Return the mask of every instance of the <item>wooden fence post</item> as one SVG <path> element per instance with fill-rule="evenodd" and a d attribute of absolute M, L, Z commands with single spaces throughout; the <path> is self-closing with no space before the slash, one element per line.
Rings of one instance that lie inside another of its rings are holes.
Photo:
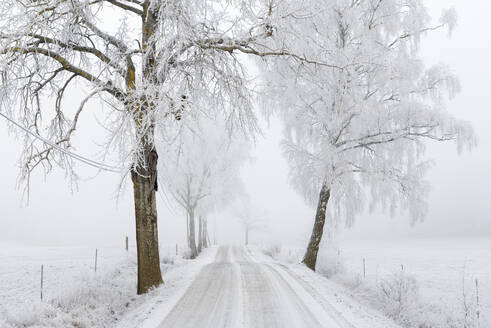
<path fill-rule="evenodd" d="M 97 261 L 98 251 L 96 247 L 95 254 L 95 262 L 94 269 L 96 273 L 97 271 Z"/>
<path fill-rule="evenodd" d="M 40 298 L 42 302 L 43 300 L 43 284 L 44 268 L 42 264 L 41 267 L 41 273 L 40 290 Z"/>
<path fill-rule="evenodd" d="M 129 243 L 128 236 L 126 236 L 125 239 L 125 246 L 127 253 L 129 248 Z"/>
<path fill-rule="evenodd" d="M 366 261 L 364 257 L 363 259 L 363 276 L 365 280 L 366 277 Z"/>
<path fill-rule="evenodd" d="M 476 309 L 477 323 L 477 327 L 479 328 L 480 326 L 480 307 L 479 290 L 479 285 L 477 277 L 475 280 L 476 294 Z"/>

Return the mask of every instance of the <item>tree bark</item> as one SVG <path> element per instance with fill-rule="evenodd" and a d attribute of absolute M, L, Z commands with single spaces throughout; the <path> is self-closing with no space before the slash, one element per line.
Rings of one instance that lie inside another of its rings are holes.
<path fill-rule="evenodd" d="M 203 233 L 202 237 L 203 243 L 203 248 L 208 248 L 208 235 L 207 220 L 208 219 L 204 218 L 202 223 L 203 225 Z"/>
<path fill-rule="evenodd" d="M 139 173 L 134 170 L 131 173 L 134 189 L 135 216 L 136 222 L 137 255 L 138 265 L 138 274 L 137 293 L 141 294 L 145 293 L 150 289 L 163 283 L 160 267 L 156 203 L 155 190 L 155 186 L 148 171 L 155 169 L 150 167 L 147 169 L 141 169 Z"/>
<path fill-rule="evenodd" d="M 190 223 L 189 217 L 189 213 L 187 213 L 186 218 L 186 236 L 187 244 L 189 249 L 191 248 L 190 235 L 189 230 L 190 232 L 190 228 L 189 221 Z"/>
<path fill-rule="evenodd" d="M 319 196 L 318 204 L 315 219 L 314 225 L 310 240 L 304 258 L 302 262 L 309 268 L 314 271 L 316 266 L 318 252 L 320 243 L 322 238 L 326 217 L 326 210 L 327 206 L 330 196 L 330 189 L 324 184 L 321 189 Z"/>
<path fill-rule="evenodd" d="M 189 221 L 190 235 L 189 242 L 190 240 L 191 259 L 195 259 L 196 258 L 198 254 L 196 245 L 195 236 L 195 226 L 194 211 L 190 211 L 189 216 Z"/>
<path fill-rule="evenodd" d="M 198 253 L 201 253 L 203 246 L 203 225 L 202 218 L 200 215 L 199 218 L 198 237 Z"/>

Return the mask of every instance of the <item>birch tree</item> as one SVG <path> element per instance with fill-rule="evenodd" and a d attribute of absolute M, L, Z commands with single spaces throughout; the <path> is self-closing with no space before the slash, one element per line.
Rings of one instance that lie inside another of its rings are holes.
<path fill-rule="evenodd" d="M 283 111 L 279 112 L 285 124 L 284 151 L 289 161 L 292 183 L 307 199 L 317 206 L 312 234 L 302 262 L 314 271 L 327 215 L 333 220 L 344 220 L 349 226 L 368 202 L 370 210 L 378 206 L 393 212 L 398 209 L 408 209 L 414 222 L 423 218 L 427 210 L 426 199 L 428 188 L 424 176 L 431 163 L 424 160 L 426 141 L 455 141 L 459 150 L 476 142 L 471 126 L 454 118 L 445 109 L 447 99 L 453 97 L 460 89 L 457 77 L 444 65 L 426 67 L 419 53 L 420 39 L 429 31 L 446 27 L 451 31 L 455 24 L 455 11 L 446 10 L 438 24 L 433 24 L 421 1 L 334 1 L 324 2 L 325 21 L 315 24 L 316 46 L 305 51 L 324 49 L 325 61 L 332 63 L 333 67 L 282 64 L 277 68 L 285 82 L 280 92 Z"/>
<path fill-rule="evenodd" d="M 138 263 L 138 294 L 162 283 L 159 262 L 156 203 L 155 192 L 158 187 L 157 165 L 158 155 L 155 145 L 155 130 L 163 131 L 164 143 L 176 137 L 188 118 L 196 116 L 205 108 L 214 111 L 223 111 L 230 127 L 255 132 L 255 120 L 251 108 L 251 95 L 247 82 L 246 70 L 237 54 L 313 64 L 317 58 L 306 58 L 295 40 L 303 38 L 294 28 L 295 22 L 307 19 L 310 8 L 293 1 L 228 0 L 223 2 L 195 0 L 5 0 L 0 3 L 0 68 L 2 78 L 0 104 L 0 114 L 21 130 L 25 140 L 21 160 L 23 164 L 21 175 L 27 179 L 34 170 L 41 169 L 47 174 L 55 165 L 65 169 L 70 176 L 74 176 L 74 161 L 80 161 L 103 170 L 116 171 L 131 175 L 134 193 Z M 91 98 L 100 99 L 106 105 L 95 109 L 109 135 L 103 146 L 102 153 L 119 153 L 119 163 L 110 165 L 78 156 L 72 150 L 72 136 L 81 129 L 90 131 L 90 127 L 81 127 L 79 118 L 86 113 Z M 69 108 L 65 102 L 70 90 L 78 89 L 87 95 L 80 97 L 78 108 Z"/>

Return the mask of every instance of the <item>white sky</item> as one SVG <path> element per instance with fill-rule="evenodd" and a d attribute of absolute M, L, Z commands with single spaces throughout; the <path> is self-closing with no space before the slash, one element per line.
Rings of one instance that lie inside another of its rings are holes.
<path fill-rule="evenodd" d="M 402 238 L 460 236 L 483 234 L 491 236 L 491 204 L 489 200 L 491 177 L 491 117 L 490 111 L 491 67 L 491 22 L 488 18 L 491 8 L 491 0 L 426 0 L 433 17 L 438 18 L 443 7 L 455 6 L 459 15 L 459 25 L 452 38 L 448 38 L 446 32 L 434 32 L 424 42 L 423 54 L 429 63 L 446 62 L 460 75 L 463 91 L 449 106 L 449 112 L 473 123 L 480 140 L 479 146 L 470 153 L 457 154 L 453 145 L 433 145 L 428 148 L 428 157 L 436 161 L 428 177 L 433 187 L 429 200 L 430 212 L 424 223 L 410 229 L 408 218 L 402 214 L 392 218 L 380 213 L 360 216 L 354 228 L 345 234 L 347 238 Z M 38 173 L 33 180 L 29 207 L 24 206 L 21 199 L 22 193 L 16 186 L 18 172 L 19 142 L 12 136 L 8 137 L 5 123 L 0 121 L 0 241 L 27 243 L 38 245 L 122 245 L 125 235 L 134 236 L 134 215 L 130 189 L 115 199 L 120 177 L 109 173 L 103 173 L 88 179 L 94 172 L 79 165 L 82 180 L 79 184 L 79 191 L 72 193 L 60 170 L 56 170 L 45 179 Z M 273 230 L 267 236 L 286 243 L 303 243 L 310 233 L 314 212 L 289 185 L 287 165 L 280 152 L 278 144 L 281 136 L 281 127 L 275 122 L 265 128 L 265 139 L 259 139 L 253 156 L 257 159 L 243 170 L 243 176 L 254 205 L 266 211 Z M 160 201 L 159 208 L 159 220 L 160 240 L 162 244 L 183 243 L 185 231 L 185 222 L 181 212 L 175 207 L 170 209 Z M 238 222 L 224 214 L 210 218 L 210 231 L 214 231 L 215 219 L 218 227 L 217 236 L 219 242 L 239 242 L 242 236 Z M 80 152 L 90 153 L 91 145 L 96 139 L 91 130 L 90 135 L 78 136 Z"/>

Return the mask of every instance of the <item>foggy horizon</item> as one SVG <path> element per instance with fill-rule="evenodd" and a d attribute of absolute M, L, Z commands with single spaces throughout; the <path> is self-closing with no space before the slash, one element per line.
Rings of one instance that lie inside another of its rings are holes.
<path fill-rule="evenodd" d="M 459 156 L 451 143 L 429 144 L 426 157 L 435 162 L 427 177 L 431 187 L 428 202 L 430 208 L 426 218 L 412 227 L 406 213 L 397 211 L 393 217 L 384 212 L 366 213 L 356 218 L 354 227 L 342 233 L 349 238 L 373 239 L 428 238 L 491 236 L 491 205 L 487 200 L 487 181 L 491 181 L 491 151 L 491 132 L 487 125 L 491 120 L 488 108 L 490 102 L 485 89 L 491 78 L 491 43 L 471 37 L 472 33 L 483 20 L 476 18 L 491 10 L 491 4 L 481 0 L 471 7 L 457 0 L 427 2 L 432 17 L 438 17 L 443 8 L 455 6 L 459 16 L 458 26 L 450 38 L 444 30 L 431 33 L 423 39 L 422 52 L 428 65 L 440 62 L 448 64 L 459 76 L 463 90 L 448 105 L 448 112 L 472 124 L 479 139 L 479 145 L 471 151 L 464 150 Z M 4 203 L 0 224 L 0 241 L 12 241 L 37 245 L 55 245 L 120 243 L 125 235 L 134 236 L 134 221 L 127 176 L 126 186 L 118 197 L 119 175 L 105 172 L 99 172 L 78 163 L 76 171 L 80 175 L 79 190 L 71 191 L 70 183 L 64 179 L 62 171 L 56 168 L 44 179 L 42 172 L 33 172 L 28 207 L 23 199 L 22 189 L 16 189 L 18 173 L 19 141 L 12 134 L 8 137 L 5 121 L 0 121 L 0 131 L 4 144 L 0 151 L 1 162 L 0 177 L 2 181 L 1 197 Z M 255 160 L 242 169 L 241 175 L 253 203 L 268 212 L 268 218 L 276 230 L 275 235 L 279 242 L 306 242 L 315 212 L 289 184 L 287 164 L 279 146 L 282 126 L 274 117 L 269 127 L 261 118 L 264 137 L 259 136 L 252 155 Z M 170 202 L 164 202 L 162 194 L 158 199 L 160 242 L 170 244 L 181 241 L 176 232 L 183 236 L 185 229 L 184 213 Z M 218 231 L 218 243 L 229 243 L 241 236 L 239 224 L 235 218 L 218 217 L 221 226 L 229 226 L 234 235 L 228 238 Z M 75 148 L 93 159 L 96 154 L 89 151 L 95 139 L 85 131 L 76 136 Z M 97 102 L 91 102 L 90 110 L 97 109 Z M 260 108 L 256 108 L 256 115 L 262 116 Z M 50 228 L 54 224 L 58 225 L 56 231 Z"/>

